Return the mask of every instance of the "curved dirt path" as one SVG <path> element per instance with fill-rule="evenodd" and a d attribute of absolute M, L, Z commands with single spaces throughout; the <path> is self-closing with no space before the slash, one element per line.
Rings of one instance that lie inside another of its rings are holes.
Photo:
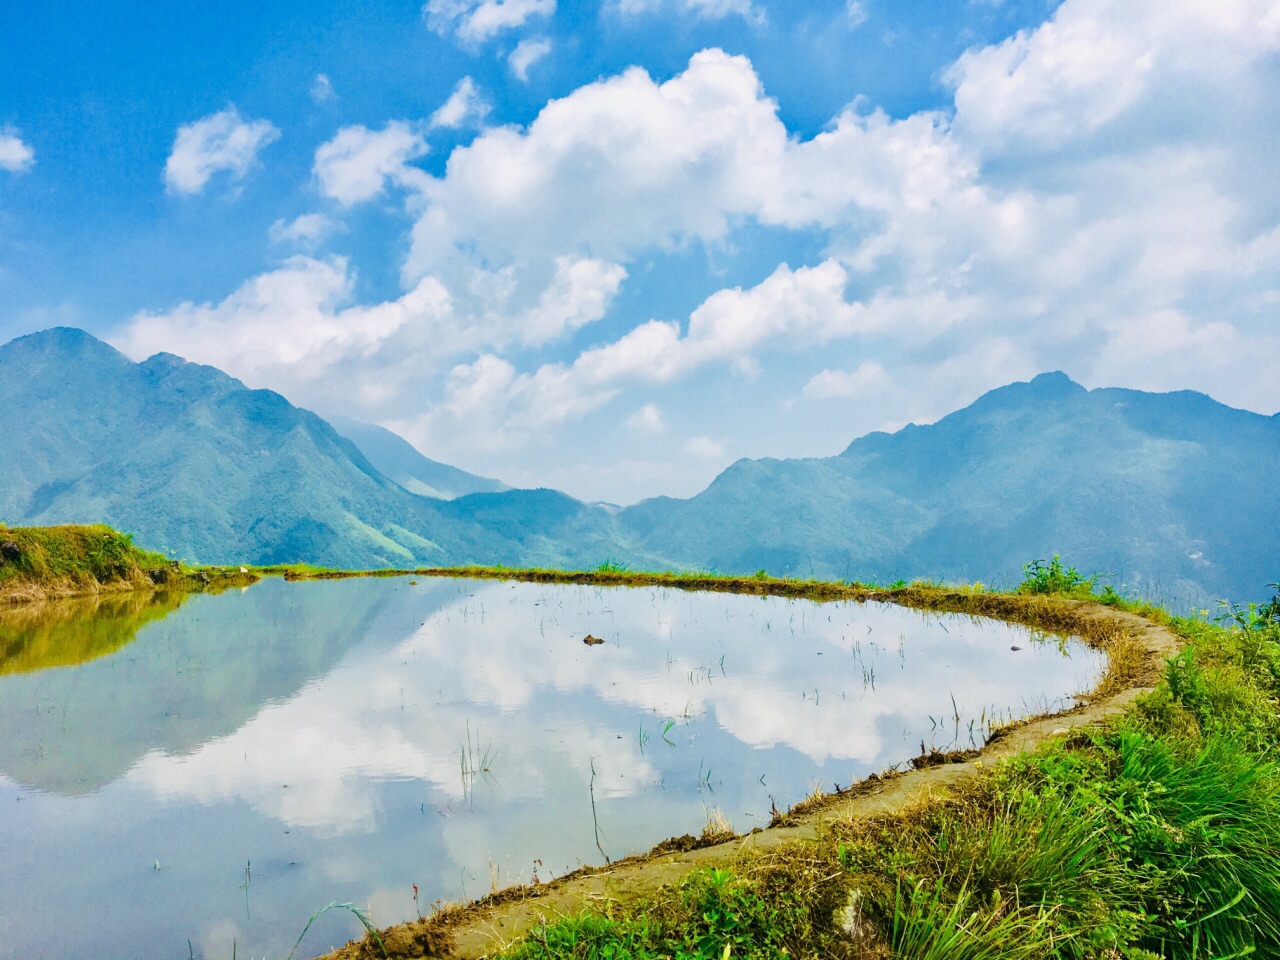
<path fill-rule="evenodd" d="M 470 905 L 451 907 L 424 920 L 403 923 L 381 932 L 387 955 L 393 959 L 427 957 L 483 960 L 539 926 L 575 914 L 593 904 L 645 896 L 701 867 L 725 866 L 820 837 L 827 821 L 878 818 L 899 813 L 945 793 L 992 764 L 1126 712 L 1138 697 L 1151 691 L 1156 665 L 1179 652 L 1180 640 L 1170 630 L 1143 617 L 1087 601 L 910 589 L 891 593 L 865 592 L 862 598 L 1012 620 L 1049 630 L 1073 632 L 1129 660 L 1122 674 L 1105 680 L 1101 693 L 1073 710 L 1016 725 L 969 759 L 863 780 L 840 794 L 830 795 L 807 812 L 787 817 L 788 825 L 772 827 L 699 849 L 633 857 L 604 868 L 587 868 L 542 885 L 506 889 Z M 368 939 L 350 943 L 322 960 L 362 960 L 384 954 Z"/>

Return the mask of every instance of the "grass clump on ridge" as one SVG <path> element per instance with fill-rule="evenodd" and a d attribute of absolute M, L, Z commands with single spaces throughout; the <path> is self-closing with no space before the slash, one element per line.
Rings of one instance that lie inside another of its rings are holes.
<path fill-rule="evenodd" d="M 105 585 L 152 582 L 149 571 L 166 568 L 169 562 L 163 555 L 136 547 L 130 534 L 120 533 L 104 525 L 85 526 L 23 527 L 0 526 L 0 589 L 22 585 L 68 590 Z"/>
<path fill-rule="evenodd" d="M 738 860 L 732 870 L 703 870 L 643 901 L 619 903 L 541 928 L 507 950 L 513 960 L 621 957 L 725 960 L 734 957 L 937 958 L 1098 958 L 1136 960 L 1280 956 L 1280 662 L 1280 621 L 1257 611 L 1280 607 L 1280 595 L 1267 606 L 1228 610 L 1220 622 L 1175 617 L 1145 606 L 1143 612 L 1179 633 L 1186 646 L 1164 664 L 1159 683 L 1132 710 L 1100 727 L 1057 740 L 987 770 L 943 799 L 880 820 L 830 820 L 820 838 Z M 1095 585 L 1089 578 L 1054 583 L 1051 563 L 1048 592 L 1079 598 Z"/>

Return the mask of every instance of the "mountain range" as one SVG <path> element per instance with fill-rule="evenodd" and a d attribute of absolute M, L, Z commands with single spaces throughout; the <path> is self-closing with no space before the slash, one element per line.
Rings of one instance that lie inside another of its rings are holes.
<path fill-rule="evenodd" d="M 332 424 L 269 391 L 249 389 L 223 372 L 162 353 L 138 364 L 83 331 L 57 327 L 0 346 L 0 402 L 5 426 L 0 463 L 0 520 L 11 523 L 105 522 L 134 533 L 140 544 L 191 560 L 224 563 L 304 562 L 355 568 L 472 562 L 584 567 L 608 560 L 638 567 L 835 577 L 884 582 L 921 577 L 1006 584 L 1017 580 L 1023 563 L 1057 554 L 1086 573 L 1101 572 L 1121 590 L 1173 603 L 1260 599 L 1280 573 L 1275 548 L 1280 532 L 1280 419 L 1227 407 L 1202 394 L 1085 388 L 1056 372 L 994 390 L 937 423 L 856 438 L 839 456 L 793 460 L 739 460 L 692 499 L 654 498 L 620 510 L 587 504 L 552 490 L 518 490 L 431 460 L 389 430 L 345 419 Z"/>

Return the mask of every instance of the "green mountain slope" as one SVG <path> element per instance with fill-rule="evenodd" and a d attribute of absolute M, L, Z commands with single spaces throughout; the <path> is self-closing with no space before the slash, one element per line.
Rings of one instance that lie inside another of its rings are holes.
<path fill-rule="evenodd" d="M 874 433 L 853 442 L 841 456 L 821 459 L 740 461 L 724 472 L 706 491 L 687 501 L 650 500 L 623 511 L 619 520 L 639 550 L 662 546 L 677 561 L 736 573 L 756 570 L 881 580 L 917 577 L 1008 582 L 1026 561 L 1060 553 L 1079 568 L 1113 574 L 1118 585 L 1150 596 L 1197 603 L 1216 597 L 1259 598 L 1280 572 L 1275 546 L 1280 539 L 1280 419 L 1232 409 L 1196 393 L 1153 394 L 1117 389 L 1086 390 L 1059 372 L 996 390 L 931 426 L 909 426 L 894 434 Z"/>
<path fill-rule="evenodd" d="M 474 493 L 490 493 L 506 491 L 511 488 L 497 480 L 478 476 L 426 457 L 407 441 L 395 433 L 382 427 L 341 416 L 330 416 L 326 419 L 340 435 L 350 440 L 378 471 L 409 491 L 424 496 L 448 500 Z"/>
<path fill-rule="evenodd" d="M 514 547 L 481 527 L 435 511 L 436 502 L 409 493 L 377 471 L 353 445 L 319 418 L 270 391 L 252 390 L 217 370 L 162 354 L 138 364 L 80 330 L 55 329 L 16 340 L 0 348 L 0 409 L 6 410 L 5 455 L 0 461 L 0 518 L 12 523 L 104 522 L 136 534 L 140 543 L 179 557 L 206 562 L 307 562 L 356 567 L 454 562 L 482 557 L 510 563 L 520 559 Z"/>
<path fill-rule="evenodd" d="M 0 346 L 0 404 L 6 423 L 0 460 L 0 521 L 28 524 L 104 522 L 135 533 L 140 544 L 192 561 L 268 563 L 302 561 L 351 568 L 461 563 L 590 567 L 607 560 L 643 567 L 846 577 L 884 582 L 917 577 L 1008 583 L 1025 562 L 1059 553 L 1079 569 L 1113 574 L 1117 586 L 1175 604 L 1262 598 L 1279 574 L 1275 545 L 1280 538 L 1280 419 L 1236 410 L 1194 393 L 1153 394 L 1119 389 L 1087 390 L 1058 373 L 1001 388 L 934 424 L 861 437 L 839 456 L 818 459 L 738 461 L 691 500 L 656 498 L 620 511 L 578 501 L 556 491 L 483 489 L 502 485 L 428 460 L 389 431 L 347 426 L 375 461 L 319 417 L 212 369 L 161 354 L 138 365 L 82 331 L 58 328 Z M 419 496 L 404 486 L 415 482 L 454 499 Z"/>

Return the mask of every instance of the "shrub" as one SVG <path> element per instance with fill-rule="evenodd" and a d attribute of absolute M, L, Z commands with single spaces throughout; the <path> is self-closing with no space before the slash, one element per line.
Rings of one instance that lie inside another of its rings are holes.
<path fill-rule="evenodd" d="M 1035 594 L 1091 594 L 1101 574 L 1085 576 L 1072 567 L 1064 567 L 1058 555 L 1054 555 L 1052 561 L 1037 560 L 1023 566 L 1024 579 L 1017 592 Z"/>

